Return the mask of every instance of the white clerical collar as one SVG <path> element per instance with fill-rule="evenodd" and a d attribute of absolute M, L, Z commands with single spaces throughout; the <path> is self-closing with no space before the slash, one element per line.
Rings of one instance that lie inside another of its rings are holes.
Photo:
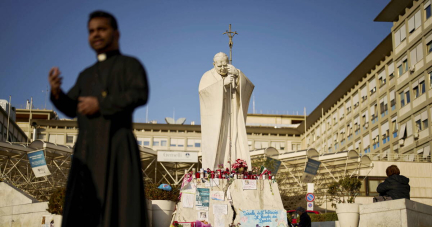
<path fill-rule="evenodd" d="M 97 55 L 98 61 L 101 62 L 106 60 L 107 59 L 107 55 L 104 53 L 100 53 L 102 54 Z"/>

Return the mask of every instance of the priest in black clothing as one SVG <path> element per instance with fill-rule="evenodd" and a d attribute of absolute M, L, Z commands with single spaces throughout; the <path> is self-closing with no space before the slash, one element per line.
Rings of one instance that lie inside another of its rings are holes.
<path fill-rule="evenodd" d="M 148 98 L 148 87 L 145 70 L 140 62 L 135 58 L 122 55 L 119 50 L 119 33 L 116 20 L 111 14 L 100 11 L 92 12 L 88 22 L 89 42 L 97 54 L 97 62 L 81 72 L 75 84 L 67 94 L 60 89 L 62 79 L 58 67 L 52 68 L 49 73 L 49 80 L 51 88 L 51 100 L 58 109 L 70 118 L 78 118 L 79 132 L 68 180 L 63 215 L 63 227 L 89 226 L 106 227 L 129 227 L 148 226 L 147 210 L 144 195 L 144 189 L 139 151 L 136 140 L 132 131 L 132 116 L 134 109 L 146 103 Z"/>

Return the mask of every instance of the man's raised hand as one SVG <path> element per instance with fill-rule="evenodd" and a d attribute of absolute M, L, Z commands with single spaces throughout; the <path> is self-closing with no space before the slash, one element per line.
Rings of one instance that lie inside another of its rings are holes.
<path fill-rule="evenodd" d="M 61 72 L 60 72 L 58 67 L 52 67 L 50 71 L 49 70 L 49 75 L 48 80 L 50 84 L 51 88 L 51 92 L 55 99 L 57 99 L 59 98 L 60 90 L 61 92 L 60 87 L 62 83 L 62 77 L 59 76 Z"/>

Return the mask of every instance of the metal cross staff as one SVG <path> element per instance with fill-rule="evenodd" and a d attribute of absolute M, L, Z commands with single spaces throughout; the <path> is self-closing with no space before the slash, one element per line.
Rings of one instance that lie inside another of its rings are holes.
<path fill-rule="evenodd" d="M 231 29 L 231 23 L 229 26 L 229 32 L 227 29 L 226 32 L 222 35 L 227 34 L 229 38 L 230 55 L 229 63 L 232 64 L 232 49 L 233 43 L 232 39 L 235 35 L 239 35 L 238 34 L 236 31 L 232 32 Z"/>

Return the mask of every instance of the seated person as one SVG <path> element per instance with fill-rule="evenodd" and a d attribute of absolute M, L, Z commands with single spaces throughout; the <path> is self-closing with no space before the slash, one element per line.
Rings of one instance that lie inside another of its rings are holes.
<path fill-rule="evenodd" d="M 386 173 L 388 177 L 385 181 L 379 184 L 377 188 L 377 192 L 382 196 L 388 196 L 392 198 L 393 200 L 398 199 L 407 198 L 405 199 L 410 199 L 410 191 L 409 178 L 406 177 L 402 175 L 400 175 L 400 171 L 396 165 L 391 165 L 386 169 Z"/>

